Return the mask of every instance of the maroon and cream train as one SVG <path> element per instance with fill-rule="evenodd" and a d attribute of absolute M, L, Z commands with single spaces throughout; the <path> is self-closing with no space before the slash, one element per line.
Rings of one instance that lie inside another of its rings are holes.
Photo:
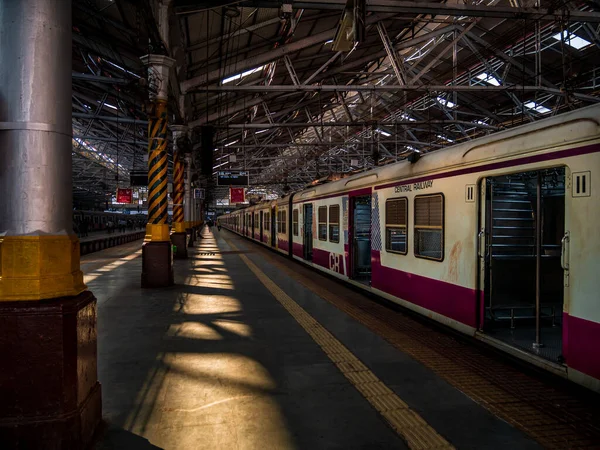
<path fill-rule="evenodd" d="M 281 199 L 233 212 L 220 218 L 224 226 L 298 260 L 486 342 L 594 390 L 600 391 L 600 208 L 600 107 L 595 105 L 427 154 L 414 162 L 404 161 L 297 192 Z"/>

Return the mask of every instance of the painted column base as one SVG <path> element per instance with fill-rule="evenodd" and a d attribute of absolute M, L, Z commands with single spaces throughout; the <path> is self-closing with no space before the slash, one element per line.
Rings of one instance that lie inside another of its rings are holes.
<path fill-rule="evenodd" d="M 14 301 L 0 302 L 0 354 L 3 362 L 0 376 L 0 449 L 44 448 L 51 449 L 83 449 L 89 445 L 102 416 L 101 397 L 101 387 L 97 378 L 97 359 L 96 300 L 91 292 L 85 291 L 76 296 L 36 301 Z"/>
<path fill-rule="evenodd" d="M 142 288 L 153 288 L 170 286 L 174 284 L 172 257 L 171 240 L 167 241 L 151 241 L 142 243 L 142 265 L 141 284 Z"/>
<path fill-rule="evenodd" d="M 172 245 L 177 246 L 174 254 L 174 259 L 186 259 L 188 256 L 187 249 L 186 244 L 187 246 L 187 234 L 184 230 L 184 232 L 175 232 L 171 234 L 171 241 Z"/>

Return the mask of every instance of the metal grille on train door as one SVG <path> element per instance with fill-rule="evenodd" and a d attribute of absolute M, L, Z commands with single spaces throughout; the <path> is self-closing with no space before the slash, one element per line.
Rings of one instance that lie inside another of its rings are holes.
<path fill-rule="evenodd" d="M 371 249 L 377 251 L 381 251 L 382 247 L 380 224 L 379 210 L 378 193 L 373 193 L 372 196 L 371 226 Z"/>

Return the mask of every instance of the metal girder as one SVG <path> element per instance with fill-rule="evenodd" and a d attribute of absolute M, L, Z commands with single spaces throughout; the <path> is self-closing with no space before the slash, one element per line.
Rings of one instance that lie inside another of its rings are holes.
<path fill-rule="evenodd" d="M 135 145 L 142 147 L 147 148 L 148 144 L 144 140 L 140 139 L 140 141 L 136 141 L 124 139 L 119 139 L 115 137 L 107 137 L 88 135 L 82 135 L 74 134 L 72 138 L 82 139 L 86 141 L 98 141 L 114 143 L 122 144 Z"/>
<path fill-rule="evenodd" d="M 543 20 L 552 21 L 559 20 L 563 17 L 562 12 L 548 9 L 528 7 L 489 6 L 458 3 L 451 3 L 417 2 L 390 0 L 370 0 L 367 5 L 367 12 L 403 14 L 415 15 L 419 14 L 457 16 L 496 18 L 518 20 Z M 347 0 L 300 0 L 293 3 L 295 9 L 344 10 Z M 572 21 L 600 23 L 600 13 L 577 11 L 570 11 L 569 16 Z M 280 7 L 280 2 L 265 0 L 255 0 L 248 3 L 258 7 Z"/>
<path fill-rule="evenodd" d="M 297 86 L 289 85 L 278 85 L 262 86 L 244 85 L 236 86 L 232 85 L 214 86 L 209 86 L 202 88 L 208 92 L 292 92 L 300 91 L 315 92 L 345 92 L 349 91 L 362 92 L 398 92 L 405 91 L 428 92 L 451 92 L 455 91 L 474 92 L 512 92 L 510 91 L 527 92 L 540 91 L 558 95 L 562 95 L 560 89 L 535 86 L 509 85 L 500 86 L 456 85 L 411 85 L 301 85 Z M 580 93 L 575 93 L 572 95 L 583 95 L 593 101 L 600 101 L 600 99 Z"/>
<path fill-rule="evenodd" d="M 281 19 L 278 17 L 277 17 L 252 25 L 248 26 L 222 36 L 216 37 L 200 43 L 193 44 L 186 48 L 186 51 L 194 51 L 202 49 L 207 46 L 213 44 L 221 42 L 221 40 L 226 40 L 230 38 L 236 37 L 253 32 L 264 27 L 280 23 Z"/>
<path fill-rule="evenodd" d="M 131 117 L 104 116 L 95 116 L 91 114 L 73 112 L 72 115 L 73 118 L 99 121 L 116 122 L 125 124 L 129 124 L 148 125 L 148 121 Z"/>
<path fill-rule="evenodd" d="M 377 27 L 379 34 L 392 67 L 397 79 L 399 84 L 406 84 L 408 80 L 406 74 L 404 67 L 404 62 L 398 55 L 394 49 L 386 29 L 382 21 L 377 23 Z"/>
<path fill-rule="evenodd" d="M 313 127 L 316 125 L 320 127 L 375 126 L 373 125 L 384 126 L 404 126 L 427 125 L 436 125 L 440 124 L 445 125 L 451 124 L 468 125 L 474 127 L 497 130 L 499 128 L 494 126 L 472 122 L 456 120 L 418 120 L 414 121 L 405 121 L 389 122 L 367 121 L 337 122 L 320 122 L 317 124 L 310 122 L 270 123 L 253 123 L 235 124 L 215 125 L 219 128 L 236 129 L 258 129 L 291 127 L 292 128 Z"/>
<path fill-rule="evenodd" d="M 279 59 L 287 55 L 317 44 L 323 43 L 334 37 L 336 30 L 337 29 L 333 28 L 297 41 L 286 44 L 272 50 L 263 53 L 234 63 L 187 80 L 181 82 L 181 91 L 185 93 L 189 92 L 198 87 L 217 80 L 226 78 L 249 69 L 253 69 Z M 367 23 L 374 23 L 387 17 L 387 15 L 374 15 L 367 18 Z"/>
<path fill-rule="evenodd" d="M 113 84 L 131 84 L 132 80 L 102 76 L 95 75 L 75 72 L 72 72 L 72 80 L 80 80 L 97 82 Z"/>

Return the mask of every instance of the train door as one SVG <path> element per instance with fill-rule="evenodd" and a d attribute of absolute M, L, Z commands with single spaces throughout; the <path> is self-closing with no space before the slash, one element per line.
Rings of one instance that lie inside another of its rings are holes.
<path fill-rule="evenodd" d="M 275 247 L 275 245 L 277 241 L 277 208 L 273 207 L 272 209 L 271 207 L 271 247 Z"/>
<path fill-rule="evenodd" d="M 260 234 L 260 242 L 263 242 L 263 234 L 264 212 L 261 210 L 259 214 L 260 214 L 259 218 Z"/>
<path fill-rule="evenodd" d="M 481 313 L 481 324 L 484 332 L 515 347 L 528 351 L 555 362 L 562 362 L 562 314 L 565 295 L 565 282 L 567 278 L 563 266 L 562 244 L 566 238 L 565 209 L 565 167 L 561 167 L 486 178 L 482 182 L 480 204 L 481 211 L 479 236 L 480 286 L 483 290 L 483 309 Z"/>
<path fill-rule="evenodd" d="M 304 222 L 303 227 L 303 245 L 304 259 L 308 261 L 312 261 L 313 245 L 313 207 L 312 203 L 304 204 L 303 218 Z"/>
<path fill-rule="evenodd" d="M 371 195 L 360 196 L 350 197 L 351 236 L 350 257 L 352 269 L 351 273 L 353 279 L 369 284 L 371 279 Z"/>

